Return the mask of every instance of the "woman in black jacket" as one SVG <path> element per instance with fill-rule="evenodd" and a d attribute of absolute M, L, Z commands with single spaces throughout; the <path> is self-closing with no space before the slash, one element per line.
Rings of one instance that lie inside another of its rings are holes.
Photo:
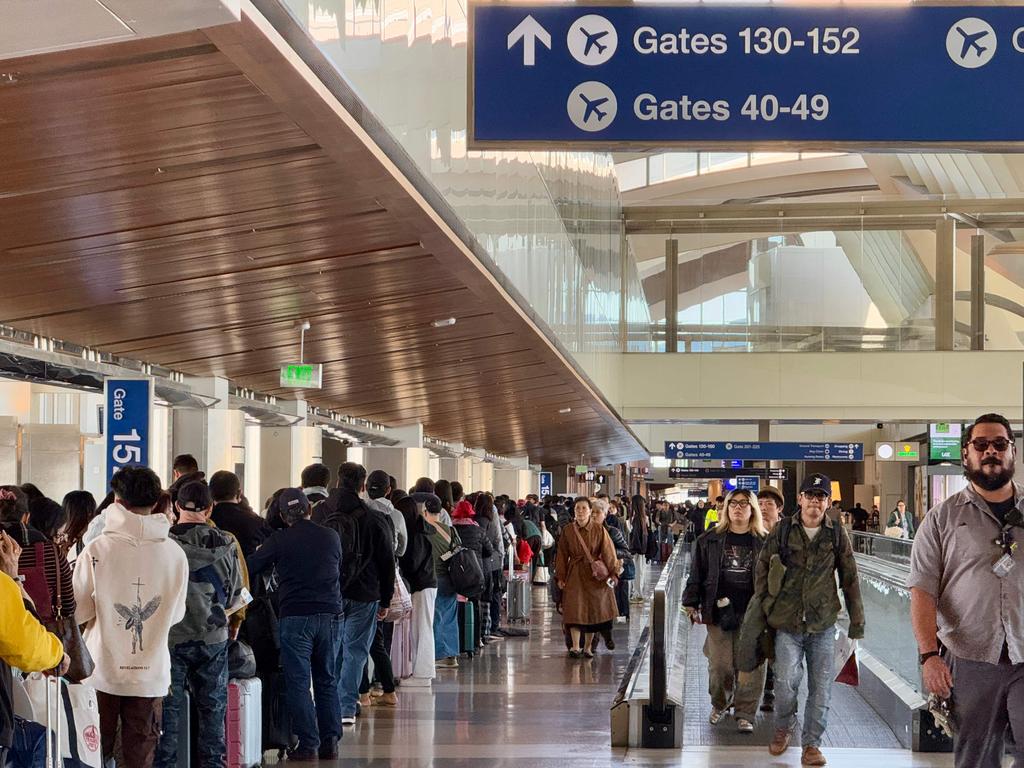
<path fill-rule="evenodd" d="M 722 720 L 732 700 L 738 732 L 752 733 L 765 679 L 765 665 L 750 673 L 738 672 L 734 649 L 747 605 L 754 593 L 754 568 L 766 537 L 756 496 L 749 490 L 734 490 L 725 498 L 725 514 L 716 526 L 698 538 L 694 546 L 693 561 L 682 602 L 692 622 L 707 624 L 707 639 L 703 649 L 709 665 L 709 692 L 712 699 L 711 724 L 716 725 Z"/>
<path fill-rule="evenodd" d="M 458 532 L 463 546 L 476 554 L 483 573 L 485 564 L 491 558 L 493 551 L 489 538 L 484 530 L 476 520 L 476 513 L 473 507 L 467 500 L 463 499 L 456 504 L 452 512 L 453 525 Z M 483 593 L 468 598 L 467 602 L 459 604 L 459 634 L 462 651 L 471 657 L 475 655 L 478 648 L 482 646 L 482 613 L 484 609 Z"/>
<path fill-rule="evenodd" d="M 432 544 L 426 529 L 428 525 L 419 510 L 419 506 L 412 496 L 403 496 L 393 504 L 404 517 L 407 530 L 407 544 L 405 552 L 399 559 L 400 572 L 409 585 L 413 607 L 412 620 L 413 668 L 412 677 L 404 683 L 415 686 L 428 686 L 435 675 L 434 640 L 433 626 L 434 620 L 434 607 L 437 591 Z"/>

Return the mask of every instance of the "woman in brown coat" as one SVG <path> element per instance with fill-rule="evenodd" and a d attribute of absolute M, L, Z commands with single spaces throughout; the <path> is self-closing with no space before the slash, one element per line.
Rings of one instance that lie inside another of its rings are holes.
<path fill-rule="evenodd" d="M 574 521 L 564 528 L 559 539 L 556 558 L 556 576 L 563 593 L 562 600 L 563 625 L 570 633 L 572 645 L 568 656 L 578 658 L 582 655 L 591 659 L 590 634 L 610 629 L 617 613 L 614 589 L 608 584 L 610 579 L 614 585 L 617 563 L 614 547 L 604 527 L 593 520 L 590 500 L 581 498 L 576 501 L 574 509 Z M 600 578 L 595 578 L 592 561 L 605 566 Z"/>

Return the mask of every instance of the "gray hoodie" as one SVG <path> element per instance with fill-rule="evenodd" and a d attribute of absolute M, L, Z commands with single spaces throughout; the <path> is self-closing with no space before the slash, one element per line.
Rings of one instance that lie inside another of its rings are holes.
<path fill-rule="evenodd" d="M 405 553 L 408 539 L 407 528 L 404 517 L 392 504 L 387 498 L 382 497 L 375 499 L 366 498 L 366 506 L 381 512 L 390 518 L 394 532 L 394 549 L 396 557 L 401 557 Z"/>
<path fill-rule="evenodd" d="M 238 603 L 243 586 L 243 580 L 235 542 L 228 534 L 204 523 L 186 523 L 171 527 L 170 538 L 184 550 L 189 566 L 189 576 L 185 617 L 170 630 L 169 643 L 171 647 L 181 643 L 198 641 L 210 646 L 228 641 L 228 609 Z"/>

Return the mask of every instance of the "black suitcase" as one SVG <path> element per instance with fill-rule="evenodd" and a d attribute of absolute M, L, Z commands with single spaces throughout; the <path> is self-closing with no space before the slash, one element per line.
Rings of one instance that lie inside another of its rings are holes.
<path fill-rule="evenodd" d="M 283 672 L 278 670 L 261 677 L 262 695 L 263 750 L 278 750 L 280 754 L 296 745 L 297 741 L 292 732 L 292 722 L 288 710 L 286 684 Z"/>

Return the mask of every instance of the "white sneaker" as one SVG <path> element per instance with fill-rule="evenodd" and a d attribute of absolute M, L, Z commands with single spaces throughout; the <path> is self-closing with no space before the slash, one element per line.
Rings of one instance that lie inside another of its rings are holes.
<path fill-rule="evenodd" d="M 709 717 L 709 723 L 712 725 L 717 725 L 724 717 L 727 713 L 728 709 L 723 709 L 721 710 L 713 708 Z"/>
<path fill-rule="evenodd" d="M 418 677 L 411 677 L 402 680 L 401 683 L 403 690 L 405 687 L 426 688 L 430 688 L 434 679 L 430 678 Z"/>
<path fill-rule="evenodd" d="M 627 617 L 623 616 L 619 616 L 617 617 L 616 618 L 616 623 L 623 624 L 627 622 Z"/>
<path fill-rule="evenodd" d="M 342 727 L 349 726 L 354 726 L 356 723 L 356 716 L 343 716 L 341 720 Z"/>
<path fill-rule="evenodd" d="M 748 720 L 742 718 L 738 718 L 736 722 L 737 722 L 737 730 L 739 733 L 750 734 L 754 733 L 754 725 Z"/>

